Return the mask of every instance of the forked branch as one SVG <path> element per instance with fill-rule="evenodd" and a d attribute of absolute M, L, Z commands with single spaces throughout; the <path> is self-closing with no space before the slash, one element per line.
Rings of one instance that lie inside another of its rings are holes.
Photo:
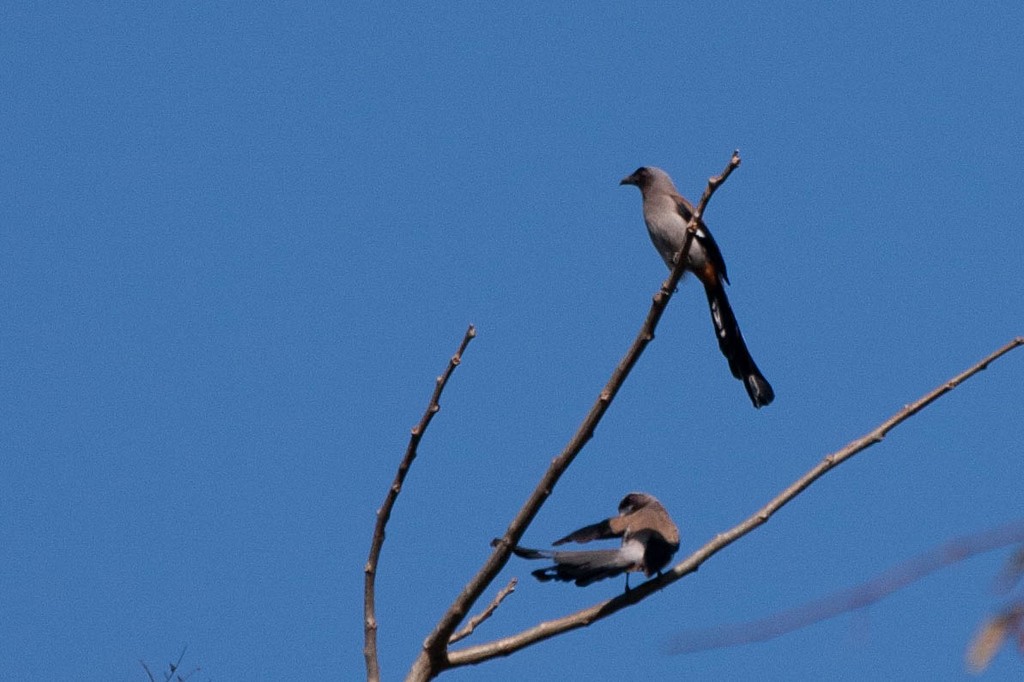
<path fill-rule="evenodd" d="M 510 558 L 512 546 L 518 543 L 563 474 L 592 436 L 601 419 L 646 347 L 653 338 L 656 327 L 686 268 L 687 259 L 682 255 L 687 253 L 708 202 L 716 190 L 741 163 L 740 155 L 736 150 L 721 175 L 711 178 L 690 220 L 684 240 L 671 273 L 654 296 L 649 312 L 631 346 L 614 371 L 570 441 L 552 463 L 507 529 L 503 537 L 477 574 L 471 578 L 424 642 L 423 647 L 408 676 L 408 680 L 429 680 L 446 669 L 463 663 L 453 663 L 449 658 L 448 647 L 452 634 L 487 587 L 495 578 Z"/>
<path fill-rule="evenodd" d="M 1024 343 L 1024 337 L 1018 337 L 974 365 L 900 410 L 873 430 L 828 456 L 747 519 L 726 532 L 719 534 L 668 572 L 650 580 L 623 594 L 564 617 L 542 623 L 512 636 L 447 653 L 446 668 L 474 664 L 499 656 L 506 656 L 518 650 L 568 631 L 588 626 L 642 600 L 696 570 L 712 556 L 763 524 L 776 512 L 826 473 L 858 453 L 883 440 L 888 432 L 977 373 L 987 368 L 989 364 Z"/>

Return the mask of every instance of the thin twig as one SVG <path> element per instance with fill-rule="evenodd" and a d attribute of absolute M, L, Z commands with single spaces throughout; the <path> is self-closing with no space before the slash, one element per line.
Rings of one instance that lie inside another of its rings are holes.
<path fill-rule="evenodd" d="M 471 618 L 466 626 L 451 636 L 449 643 L 450 645 L 467 637 L 474 632 L 477 626 L 491 616 L 505 598 L 515 590 L 518 582 L 517 578 L 513 577 L 505 587 L 500 590 L 490 604 L 479 614 Z"/>
<path fill-rule="evenodd" d="M 592 436 L 598 424 L 649 342 L 654 339 L 654 331 L 686 268 L 689 248 L 706 206 L 714 192 L 740 163 L 739 151 L 735 151 L 722 175 L 711 178 L 689 222 L 683 244 L 677 256 L 671 273 L 654 296 L 649 312 L 633 343 L 614 371 L 576 432 L 560 454 L 554 459 L 536 487 L 508 527 L 503 537 L 479 571 L 466 585 L 426 639 L 421 652 L 409 673 L 407 680 L 428 680 L 453 665 L 448 659 L 447 645 L 453 632 L 486 588 L 506 564 L 511 554 L 511 547 L 517 544 L 565 471 Z"/>
<path fill-rule="evenodd" d="M 446 668 L 479 663 L 497 656 L 506 656 L 518 650 L 568 631 L 584 627 L 636 603 L 696 570 L 710 557 L 766 522 L 772 515 L 828 471 L 872 445 L 881 441 L 889 431 L 972 376 L 985 369 L 992 362 L 1024 343 L 1024 337 L 1017 337 L 1009 343 L 896 413 L 872 431 L 824 458 L 820 463 L 798 479 L 756 513 L 727 532 L 719 534 L 668 572 L 644 583 L 623 594 L 561 618 L 545 622 L 509 637 L 451 652 L 446 657 Z"/>
<path fill-rule="evenodd" d="M 887 570 L 867 582 L 790 609 L 753 621 L 681 633 L 673 638 L 668 648 L 668 653 L 687 653 L 768 640 L 841 614 L 868 606 L 938 570 L 980 554 L 1024 541 L 1024 521 L 1018 521 L 987 531 L 957 538 Z"/>
<path fill-rule="evenodd" d="M 375 578 L 378 561 L 385 537 L 385 528 L 406 476 L 417 454 L 418 445 L 433 417 L 440 409 L 439 402 L 441 395 L 452 373 L 461 362 L 461 358 L 469 343 L 476 335 L 475 327 L 470 324 L 455 354 L 450 360 L 444 373 L 436 379 L 434 390 L 427 407 L 419 422 L 412 430 L 407 448 L 394 479 L 378 512 L 368 558 L 364 568 L 364 655 L 367 672 L 367 679 L 371 682 L 377 682 L 380 678 L 377 644 L 377 623 L 375 615 Z"/>
<path fill-rule="evenodd" d="M 169 664 L 169 672 L 164 674 L 165 682 L 171 680 L 175 673 L 179 668 L 187 650 L 187 643 L 183 648 L 178 660 L 174 663 Z M 152 682 L 156 682 L 156 679 L 145 661 L 139 660 L 140 663 Z M 186 676 L 186 678 L 192 675 L 196 671 L 200 669 L 198 667 Z"/>
<path fill-rule="evenodd" d="M 734 151 L 729 163 L 721 175 L 710 178 L 695 211 L 694 218 L 698 221 L 702 218 L 703 212 L 710 198 L 720 185 L 724 183 L 731 174 L 741 163 L 741 160 L 738 149 Z"/>

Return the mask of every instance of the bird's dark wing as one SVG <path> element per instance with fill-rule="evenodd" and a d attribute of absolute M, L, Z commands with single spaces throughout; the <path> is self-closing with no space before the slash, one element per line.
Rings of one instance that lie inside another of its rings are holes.
<path fill-rule="evenodd" d="M 625 526 L 621 521 L 621 517 L 617 516 L 600 522 L 583 527 L 554 542 L 553 545 L 560 545 L 569 542 L 585 543 L 597 539 L 606 539 L 620 537 L 625 531 Z"/>

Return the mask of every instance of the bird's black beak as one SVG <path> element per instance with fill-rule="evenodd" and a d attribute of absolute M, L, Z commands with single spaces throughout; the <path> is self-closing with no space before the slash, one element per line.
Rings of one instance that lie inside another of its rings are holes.
<path fill-rule="evenodd" d="M 634 173 L 620 180 L 620 185 L 637 185 L 638 183 Z"/>

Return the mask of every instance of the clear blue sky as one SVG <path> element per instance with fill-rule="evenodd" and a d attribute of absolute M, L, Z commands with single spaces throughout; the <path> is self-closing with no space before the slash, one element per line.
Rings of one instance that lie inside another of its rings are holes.
<path fill-rule="evenodd" d="M 437 376 L 471 321 L 480 331 L 454 378 L 396 508 L 381 561 L 378 589 L 381 661 L 386 679 L 403 676 L 427 633 L 574 430 L 634 335 L 666 270 L 646 237 L 637 190 L 617 182 L 640 165 L 663 166 L 692 199 L 739 147 L 744 163 L 714 199 L 706 217 L 729 264 L 732 301 L 753 355 L 778 392 L 775 404 L 756 412 L 718 354 L 701 290 L 687 279 L 625 389 L 524 539 L 541 546 L 575 527 L 607 516 L 628 490 L 653 492 L 680 521 L 684 554 L 747 516 L 822 457 L 1024 330 L 1024 5 L 956 3 L 917 12 L 879 2 L 826 10 L 818 3 L 519 4 L 503 7 L 344 2 L 303 5 L 112 3 L 96 10 L 79 3 L 7 6 L 1 23 L 0 262 L 0 483 L 0 659 L 8 679 L 145 679 L 138 658 L 160 667 L 189 644 L 186 662 L 211 680 L 358 679 L 362 676 L 362 572 L 376 510 Z M 660 649 L 675 632 L 765 615 L 856 583 L 952 537 L 1022 516 L 1024 351 L 1016 352 L 818 484 L 758 531 L 658 597 L 592 627 L 445 679 L 958 679 L 976 622 L 1002 602 L 989 589 L 1005 551 L 957 565 L 876 606 L 764 644 L 688 656 L 665 656 Z M 526 562 L 512 561 L 498 581 L 520 575 L 520 587 L 469 645 L 616 595 L 619 580 L 580 588 L 532 581 Z M 1024 662 L 1004 652 L 988 679 L 1021 679 Z"/>

